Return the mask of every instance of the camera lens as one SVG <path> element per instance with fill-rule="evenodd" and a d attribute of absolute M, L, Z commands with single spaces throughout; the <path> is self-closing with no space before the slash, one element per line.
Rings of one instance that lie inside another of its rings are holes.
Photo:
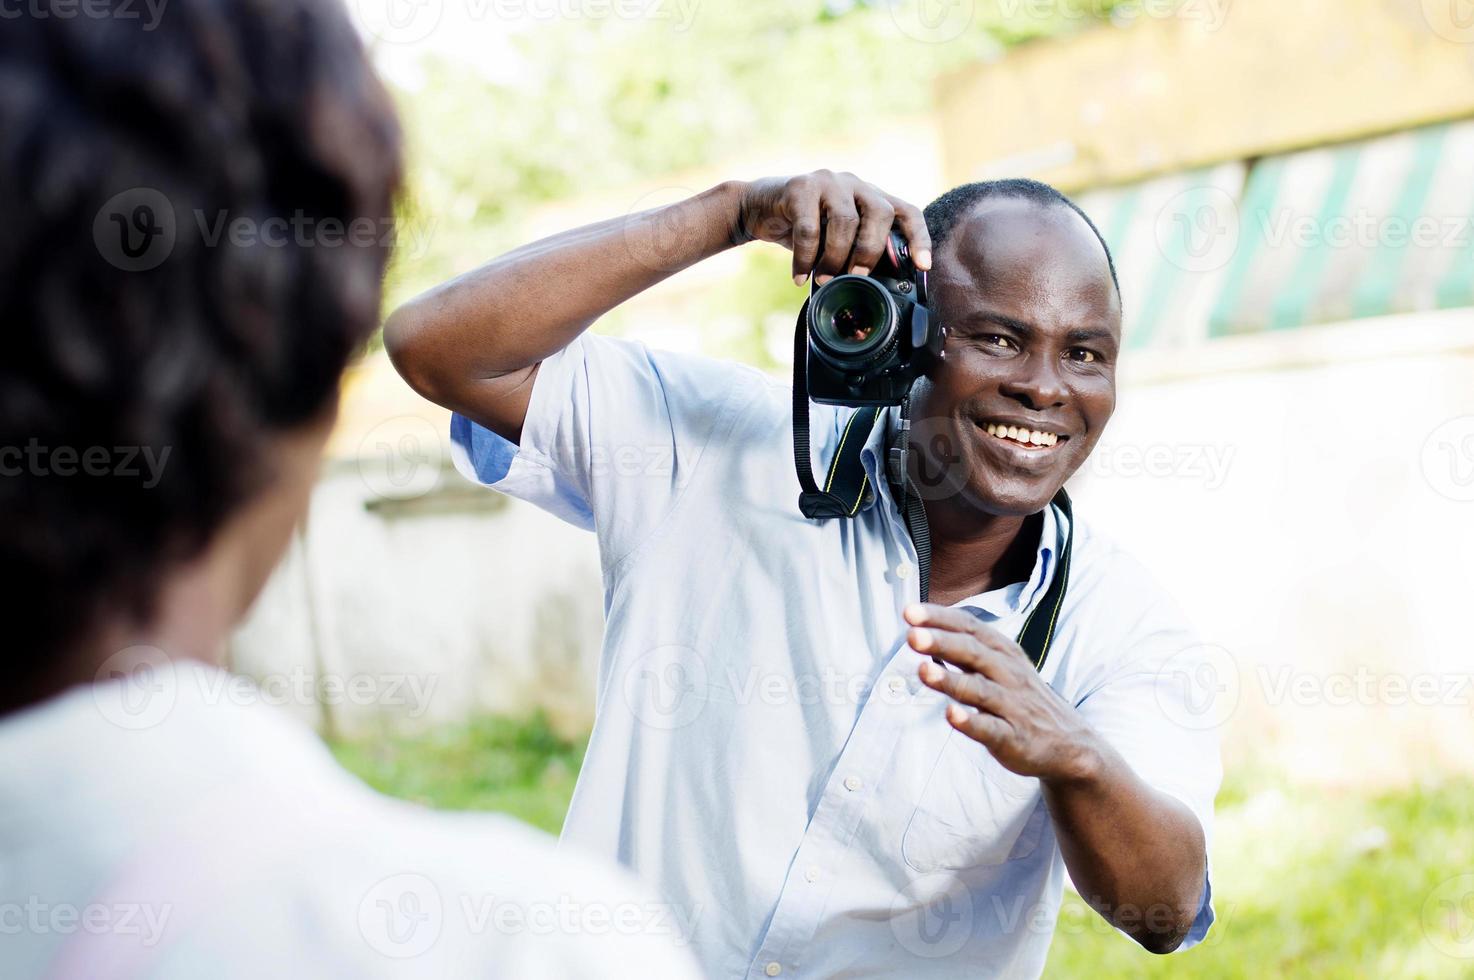
<path fill-rule="evenodd" d="M 883 286 L 868 277 L 846 276 L 835 279 L 819 289 L 811 303 L 810 333 L 820 352 L 830 362 L 847 369 L 863 368 L 874 355 L 885 349 L 895 334 L 896 314 L 894 304 Z"/>

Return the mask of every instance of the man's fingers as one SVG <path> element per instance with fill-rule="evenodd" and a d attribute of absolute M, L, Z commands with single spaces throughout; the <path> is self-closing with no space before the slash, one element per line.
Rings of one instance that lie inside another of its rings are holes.
<path fill-rule="evenodd" d="M 889 235 L 895 220 L 895 211 L 888 199 L 879 193 L 862 191 L 856 194 L 861 216 L 853 252 L 850 258 L 851 271 L 860 275 L 868 274 L 876 265 L 885 251 Z"/>
<path fill-rule="evenodd" d="M 974 636 L 968 633 L 923 627 L 915 627 L 908 631 L 908 644 L 914 650 L 926 656 L 938 658 L 966 670 L 990 676 L 997 675 L 1004 663 L 1002 654 L 982 643 Z"/>
<path fill-rule="evenodd" d="M 1012 735 L 1012 728 L 1004 719 L 984 711 L 972 711 L 957 704 L 948 704 L 946 711 L 946 717 L 949 724 L 956 729 L 989 749 L 1006 741 Z"/>
<path fill-rule="evenodd" d="M 920 209 L 902 200 L 893 197 L 889 199 L 895 211 L 895 224 L 899 227 L 909 246 L 912 259 L 919 269 L 930 270 L 932 262 L 932 244 L 923 213 Z"/>
<path fill-rule="evenodd" d="M 815 180 L 808 178 L 796 178 L 788 186 L 786 208 L 792 228 L 792 266 L 795 283 L 802 283 L 812 271 L 818 259 L 822 225 L 820 188 Z"/>
<path fill-rule="evenodd" d="M 921 664 L 918 673 L 923 683 L 960 703 L 992 713 L 1001 715 L 1004 707 L 1004 692 L 1002 687 L 980 673 L 965 673 L 949 670 L 929 661 Z"/>
<path fill-rule="evenodd" d="M 853 196 L 847 191 L 832 187 L 822 198 L 824 229 L 824 244 L 815 269 L 817 281 L 821 284 L 834 276 L 842 274 L 848 269 L 850 255 L 854 247 L 856 234 L 860 226 L 860 216 Z"/>
<path fill-rule="evenodd" d="M 969 634 L 984 645 L 1000 652 L 1022 654 L 1016 643 L 972 614 L 961 609 L 931 604 L 917 604 L 909 605 L 903 612 L 904 619 L 912 626 L 931 628 L 940 631 Z"/>

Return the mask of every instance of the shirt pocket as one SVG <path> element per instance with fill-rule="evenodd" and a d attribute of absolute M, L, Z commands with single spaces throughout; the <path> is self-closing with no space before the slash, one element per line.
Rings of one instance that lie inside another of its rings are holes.
<path fill-rule="evenodd" d="M 994 866 L 1031 856 L 1038 847 L 1048 818 L 1038 779 L 1018 775 L 1001 766 L 984 746 L 956 731 L 951 732 L 904 832 L 901 851 L 908 866 L 923 873 Z"/>

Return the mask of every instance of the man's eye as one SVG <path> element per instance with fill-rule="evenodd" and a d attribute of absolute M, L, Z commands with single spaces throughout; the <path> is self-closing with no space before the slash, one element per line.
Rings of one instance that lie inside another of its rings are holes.
<path fill-rule="evenodd" d="M 1012 348 L 1014 345 L 1010 338 L 1000 335 L 984 335 L 984 342 L 990 345 L 1006 348 Z"/>
<path fill-rule="evenodd" d="M 1094 352 L 1083 348 L 1073 348 L 1068 353 L 1070 359 L 1080 363 L 1090 363 L 1099 360 Z"/>

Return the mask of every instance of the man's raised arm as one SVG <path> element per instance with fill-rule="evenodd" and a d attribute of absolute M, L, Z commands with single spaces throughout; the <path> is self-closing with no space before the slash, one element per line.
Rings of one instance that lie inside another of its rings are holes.
<path fill-rule="evenodd" d="M 721 251 L 750 240 L 773 241 L 791 249 L 796 283 L 813 271 L 823 279 L 853 269 L 867 271 L 878 260 L 891 227 L 898 224 L 922 269 L 930 265 L 930 243 L 920 210 L 850 175 L 820 171 L 807 175 L 726 182 L 679 203 L 586 226 L 524 246 L 429 291 L 394 311 L 384 326 L 385 345 L 395 366 L 417 392 L 516 443 L 520 436 L 539 362 L 568 345 L 603 314 L 671 275 Z"/>

